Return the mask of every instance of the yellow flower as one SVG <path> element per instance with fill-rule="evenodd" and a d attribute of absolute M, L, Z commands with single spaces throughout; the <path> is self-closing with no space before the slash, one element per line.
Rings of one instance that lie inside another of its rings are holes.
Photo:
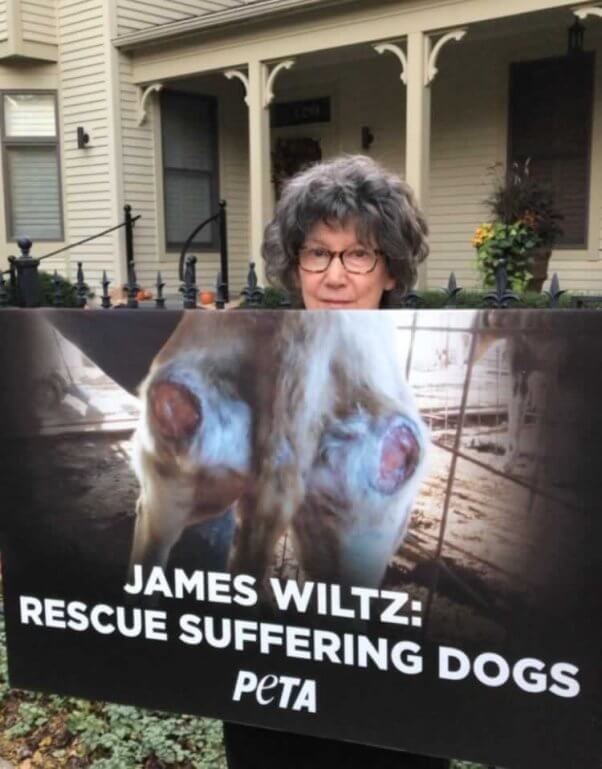
<path fill-rule="evenodd" d="M 479 248 L 492 237 L 493 233 L 493 225 L 489 223 L 486 223 L 481 225 L 476 229 L 471 242 L 474 247 Z"/>

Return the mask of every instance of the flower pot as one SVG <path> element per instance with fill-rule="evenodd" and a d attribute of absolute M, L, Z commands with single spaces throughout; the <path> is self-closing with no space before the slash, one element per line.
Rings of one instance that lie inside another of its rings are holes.
<path fill-rule="evenodd" d="M 531 270 L 532 277 L 527 286 L 527 291 L 541 293 L 544 283 L 548 276 L 547 271 L 548 265 L 551 255 L 551 248 L 546 246 L 542 246 L 532 250 L 531 254 L 533 261 Z"/>

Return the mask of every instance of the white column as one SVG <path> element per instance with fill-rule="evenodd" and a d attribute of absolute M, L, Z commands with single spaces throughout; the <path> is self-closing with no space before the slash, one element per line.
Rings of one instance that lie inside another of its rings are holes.
<path fill-rule="evenodd" d="M 248 67 L 248 91 L 247 96 L 249 111 L 249 194 L 249 227 L 250 237 L 249 260 L 255 261 L 260 284 L 265 284 L 265 278 L 261 250 L 264 229 L 272 214 L 273 206 L 271 184 L 271 167 L 269 109 L 265 104 L 264 90 L 267 79 L 267 67 L 262 61 L 250 61 Z"/>
<path fill-rule="evenodd" d="M 431 107 L 430 89 L 427 85 L 427 63 L 430 45 L 429 38 L 421 31 L 409 33 L 407 40 L 407 59 L 406 80 L 407 84 L 406 101 L 406 137 L 405 160 L 405 179 L 414 191 L 422 210 L 426 213 L 428 206 L 430 162 Z M 426 261 L 419 267 L 418 289 L 425 289 L 427 284 L 427 265 Z"/>

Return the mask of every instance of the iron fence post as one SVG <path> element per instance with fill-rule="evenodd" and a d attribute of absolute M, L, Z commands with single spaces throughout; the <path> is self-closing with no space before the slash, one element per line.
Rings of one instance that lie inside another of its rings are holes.
<path fill-rule="evenodd" d="M 158 271 L 156 278 L 156 290 L 155 307 L 158 309 L 165 309 L 165 299 L 163 296 L 163 289 L 165 285 L 160 271 Z"/>
<path fill-rule="evenodd" d="M 226 288 L 224 283 L 222 280 L 221 272 L 218 272 L 216 282 L 215 307 L 216 309 L 221 310 L 225 309 L 226 299 L 225 301 Z"/>
<path fill-rule="evenodd" d="M 261 307 L 263 299 L 264 293 L 263 289 L 259 286 L 254 262 L 250 262 L 247 277 L 247 283 L 241 292 L 243 298 L 247 307 L 254 308 Z"/>
<path fill-rule="evenodd" d="M 54 307 L 64 307 L 64 299 L 62 290 L 61 285 L 61 279 L 59 275 L 56 269 L 51 280 L 53 287 L 53 292 L 52 303 Z"/>
<path fill-rule="evenodd" d="M 6 282 L 3 274 L 0 270 L 0 308 L 7 307 L 9 304 L 9 296 L 8 292 L 6 288 Z"/>
<path fill-rule="evenodd" d="M 101 306 L 104 309 L 109 309 L 111 306 L 111 302 L 110 295 L 108 289 L 110 282 L 107 276 L 106 271 L 103 271 L 102 281 L 101 283 L 102 287 Z"/>
<path fill-rule="evenodd" d="M 138 308 L 138 292 L 140 288 L 137 282 L 137 279 L 134 261 L 128 263 L 128 283 L 124 286 L 127 296 L 127 302 L 126 304 L 127 308 L 134 309 Z"/>
<path fill-rule="evenodd" d="M 183 309 L 193 309 L 197 308 L 197 296 L 196 273 L 196 264 L 197 260 L 195 256 L 187 256 L 184 271 L 184 282 L 180 289 L 183 295 Z"/>
<path fill-rule="evenodd" d="M 520 297 L 508 287 L 509 285 L 506 261 L 502 261 L 497 267 L 495 273 L 495 291 L 491 291 L 483 297 L 484 304 L 489 307 L 499 309 L 508 309 L 512 304 L 520 301 Z"/>
<path fill-rule="evenodd" d="M 38 270 L 39 260 L 31 257 L 30 252 L 33 242 L 27 238 L 22 238 L 17 241 L 21 253 L 18 258 L 13 256 L 9 257 L 11 276 L 11 285 L 15 293 L 17 305 L 23 307 L 36 307 L 40 305 L 41 297 Z"/>
<path fill-rule="evenodd" d="M 131 212 L 132 210 L 130 205 L 126 204 L 124 207 L 124 215 L 126 250 L 126 259 L 128 271 L 130 266 L 134 261 L 133 229 L 134 224 Z"/>
<path fill-rule="evenodd" d="M 447 287 L 443 289 L 447 299 L 446 300 L 445 308 L 455 308 L 458 294 L 463 290 L 457 283 L 456 277 L 454 272 L 451 272 L 448 281 Z"/>
<path fill-rule="evenodd" d="M 548 298 L 550 308 L 558 308 L 559 306 L 561 297 L 566 291 L 560 289 L 558 274 L 554 272 L 549 289 L 544 291 Z"/>
<path fill-rule="evenodd" d="M 78 260 L 77 265 L 76 294 L 78 307 L 82 308 L 86 307 L 89 288 L 85 281 L 82 262 Z"/>

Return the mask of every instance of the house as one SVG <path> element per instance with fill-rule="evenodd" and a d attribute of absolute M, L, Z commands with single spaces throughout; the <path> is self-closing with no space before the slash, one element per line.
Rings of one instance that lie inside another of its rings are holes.
<path fill-rule="evenodd" d="M 552 269 L 560 274 L 563 288 L 602 294 L 602 5 L 549 0 L 284 0 L 0 0 L 0 95 L 3 193 L 0 197 L 0 263 L 17 250 L 15 239 L 26 234 L 34 241 L 33 254 L 40 257 L 122 222 L 125 203 L 141 216 L 135 226 L 135 257 L 139 283 L 150 288 L 159 269 L 172 291 L 178 286 L 179 251 L 191 230 L 226 201 L 231 286 L 234 292 L 244 284 L 249 260 L 258 260 L 263 227 L 269 218 L 276 193 L 271 170 L 284 174 L 309 159 L 364 151 L 404 176 L 416 191 L 430 222 L 432 252 L 420 275 L 420 287 L 444 286 L 452 269 L 464 287 L 478 284 L 471 234 L 487 214 L 482 202 L 492 188 L 491 166 L 528 156 L 538 173 L 553 184 L 566 229 L 552 256 Z M 118 230 L 46 260 L 43 268 L 74 274 L 76 261 L 83 261 L 88 281 L 97 285 L 104 269 L 116 285 L 126 280 L 124 230 Z M 218 229 L 214 223 L 201 230 L 191 249 L 199 258 L 198 287 L 212 289 L 218 268 Z"/>

